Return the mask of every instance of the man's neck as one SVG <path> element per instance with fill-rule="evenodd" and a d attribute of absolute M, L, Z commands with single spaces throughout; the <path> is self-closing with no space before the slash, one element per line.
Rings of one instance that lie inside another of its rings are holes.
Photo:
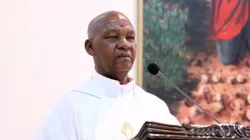
<path fill-rule="evenodd" d="M 130 79 L 128 75 L 127 76 L 128 72 L 119 72 L 115 74 L 114 74 L 113 78 L 114 77 L 113 79 L 119 81 L 120 84 L 123 85 L 124 85 L 130 82 L 131 81 L 131 77 Z"/>
<path fill-rule="evenodd" d="M 119 80 L 120 84 L 123 85 L 124 85 L 130 82 L 131 80 L 132 79 L 127 76 L 129 75 L 125 76 L 126 77 L 122 79 L 124 80 Z"/>
<path fill-rule="evenodd" d="M 127 75 L 127 72 L 124 72 L 118 73 L 114 75 L 109 74 L 105 74 L 98 72 L 99 74 L 107 78 L 119 81 L 119 82 L 121 85 L 125 85 L 131 81 L 133 79 L 128 77 L 130 76 Z"/>

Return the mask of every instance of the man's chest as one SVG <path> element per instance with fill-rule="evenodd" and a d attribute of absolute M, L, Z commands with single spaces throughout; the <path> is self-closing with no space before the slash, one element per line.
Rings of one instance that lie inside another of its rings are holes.
<path fill-rule="evenodd" d="M 96 106 L 89 106 L 89 109 L 84 111 L 80 111 L 78 118 L 79 118 L 80 133 L 82 140 L 126 140 L 131 138 L 135 136 L 139 131 L 144 122 L 147 121 L 148 112 L 144 106 L 135 100 L 101 100 L 94 105 Z"/>
<path fill-rule="evenodd" d="M 134 104 L 136 103 L 132 100 L 128 101 L 124 101 L 120 100 L 120 101 L 115 103 L 112 107 L 103 108 L 100 112 L 99 125 L 98 123 L 96 134 L 98 136 L 98 140 L 102 138 L 103 140 L 107 139 L 108 140 L 125 140 L 130 139 L 136 135 L 139 131 L 140 128 L 144 121 L 143 116 L 139 117 L 141 115 L 140 112 L 139 108 L 140 108 L 139 104 Z"/>

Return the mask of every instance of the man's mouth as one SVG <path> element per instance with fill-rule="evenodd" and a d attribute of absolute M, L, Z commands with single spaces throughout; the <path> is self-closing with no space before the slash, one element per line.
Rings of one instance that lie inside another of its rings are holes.
<path fill-rule="evenodd" d="M 118 59 L 127 60 L 131 60 L 131 55 L 127 54 L 122 54 L 117 57 Z"/>

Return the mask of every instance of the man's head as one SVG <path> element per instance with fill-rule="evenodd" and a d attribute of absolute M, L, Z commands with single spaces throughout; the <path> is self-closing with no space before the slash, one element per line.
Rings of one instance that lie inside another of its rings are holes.
<path fill-rule="evenodd" d="M 85 49 L 89 55 L 93 56 L 96 71 L 102 75 L 121 82 L 125 80 L 127 76 L 127 74 L 131 69 L 133 65 L 136 55 L 136 49 L 135 32 L 133 27 L 131 23 L 127 17 L 123 14 L 119 12 L 115 11 L 110 11 L 101 14 L 94 18 L 90 23 L 88 29 L 88 38 L 85 42 Z"/>

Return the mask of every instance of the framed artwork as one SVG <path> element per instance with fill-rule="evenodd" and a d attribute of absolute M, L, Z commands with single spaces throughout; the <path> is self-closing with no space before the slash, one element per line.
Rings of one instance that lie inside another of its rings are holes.
<path fill-rule="evenodd" d="M 166 77 L 208 111 L 222 123 L 231 123 L 242 124 L 248 126 L 250 125 L 250 59 L 249 55 L 250 51 L 250 30 L 249 11 L 250 1 L 246 0 L 138 0 L 138 53 L 137 57 L 138 61 L 137 83 L 147 91 L 157 96 L 166 102 L 172 114 L 182 123 L 187 122 L 193 124 L 199 124 L 203 125 L 215 123 L 208 117 L 196 106 L 189 101 L 170 84 L 158 77 L 152 75 L 147 72 L 147 66 L 151 63 L 155 63 L 160 66 L 161 71 Z"/>

